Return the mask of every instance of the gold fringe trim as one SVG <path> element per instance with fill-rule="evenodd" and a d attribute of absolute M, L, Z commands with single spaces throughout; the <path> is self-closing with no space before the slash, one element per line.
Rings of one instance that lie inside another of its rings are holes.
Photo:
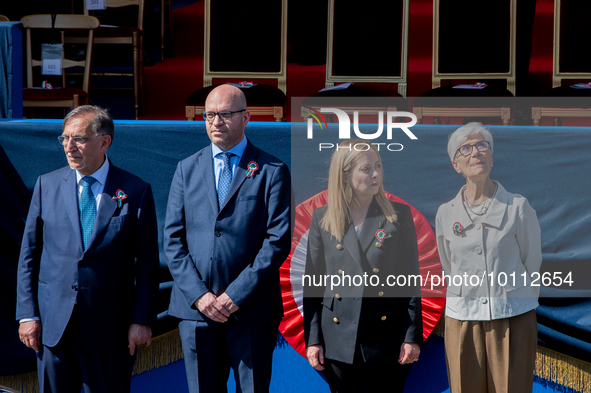
<path fill-rule="evenodd" d="M 573 389 L 579 392 L 587 393 L 591 393 L 591 364 L 580 360 L 554 351 L 540 346 L 538 346 L 535 369 L 534 374 L 539 377 Z"/>
<path fill-rule="evenodd" d="M 182 346 L 178 329 L 176 329 L 157 337 L 153 338 L 151 345 L 148 347 L 142 346 L 138 347 L 137 356 L 132 375 L 138 374 L 167 365 L 183 358 Z M 24 393 L 40 393 L 37 372 L 30 372 L 21 374 L 6 376 L 0 376 L 0 386 L 4 386 L 18 391 Z"/>
<path fill-rule="evenodd" d="M 178 329 L 177 329 L 154 338 L 150 346 L 149 347 L 143 346 L 138 347 L 137 356 L 132 375 L 138 374 L 167 365 L 183 358 L 182 346 L 180 336 Z"/>
<path fill-rule="evenodd" d="M 580 360 L 540 346 L 538 346 L 537 350 L 534 374 L 535 375 L 546 380 L 572 389 L 578 392 L 587 393 L 591 393 L 591 363 Z M 440 337 L 444 337 L 445 327 L 445 318 L 443 314 L 432 333 Z"/>
<path fill-rule="evenodd" d="M 0 385 L 25 393 L 40 393 L 38 382 L 37 372 L 26 373 L 6 376 L 0 376 Z"/>
<path fill-rule="evenodd" d="M 540 346 L 538 346 L 534 374 L 539 377 L 583 393 L 591 393 L 591 364 Z M 175 330 L 154 338 L 150 347 L 141 346 L 138 350 L 137 357 L 134 367 L 133 375 L 141 373 L 167 365 L 183 358 L 183 352 L 179 332 Z M 39 393 L 38 381 L 36 372 L 7 376 L 0 376 L 0 385 L 8 387 L 24 393 Z M 432 333 L 442 337 L 444 332 L 444 318 L 441 319 Z"/>

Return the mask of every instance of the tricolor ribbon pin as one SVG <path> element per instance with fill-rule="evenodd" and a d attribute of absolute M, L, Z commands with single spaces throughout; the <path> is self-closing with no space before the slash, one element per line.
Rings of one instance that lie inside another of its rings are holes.
<path fill-rule="evenodd" d="M 463 228 L 462 226 L 459 222 L 455 222 L 453 225 L 452 230 L 453 228 L 453 233 L 457 236 L 461 236 L 462 230 L 463 232 Z"/>
<path fill-rule="evenodd" d="M 246 176 L 247 178 L 253 176 L 255 172 L 259 169 L 258 165 L 255 161 L 251 161 L 247 166 Z"/>
<path fill-rule="evenodd" d="M 376 247 L 381 247 L 384 240 L 391 237 L 391 234 L 387 234 L 384 229 L 380 229 L 376 232 L 375 236 L 377 240 L 375 244 Z"/>
<path fill-rule="evenodd" d="M 116 200 L 119 208 L 121 208 L 123 200 L 127 198 L 127 196 L 123 190 L 119 189 L 118 189 L 115 196 L 112 197 L 112 200 Z"/>

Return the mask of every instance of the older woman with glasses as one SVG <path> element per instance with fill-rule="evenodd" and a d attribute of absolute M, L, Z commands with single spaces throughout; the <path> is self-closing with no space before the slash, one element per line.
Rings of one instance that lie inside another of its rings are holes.
<path fill-rule="evenodd" d="M 423 339 L 422 330 L 420 287 L 410 283 L 402 287 L 387 285 L 388 277 L 419 276 L 417 239 L 411 211 L 408 205 L 390 201 L 384 192 L 382 163 L 376 147 L 364 140 L 349 140 L 341 143 L 333 155 L 330 166 L 328 184 L 328 205 L 314 210 L 309 233 L 305 273 L 310 279 L 307 285 L 304 278 L 304 330 L 309 364 L 317 370 L 323 370 L 332 392 L 398 392 L 402 393 L 410 363 L 418 360 Z M 328 276 L 328 281 L 321 282 Z"/>
<path fill-rule="evenodd" d="M 537 339 L 537 326 L 535 309 L 538 305 L 539 287 L 532 286 L 532 274 L 539 271 L 542 260 L 540 229 L 535 212 L 524 196 L 507 192 L 499 182 L 491 180 L 490 173 L 493 166 L 493 141 L 491 133 L 479 123 L 469 123 L 450 135 L 447 149 L 453 168 L 465 178 L 466 182 L 454 199 L 439 208 L 436 219 L 436 233 L 440 258 L 445 273 L 450 276 L 448 283 L 445 325 L 445 346 L 448 377 L 452 393 L 469 392 L 519 393 L 532 391 Z"/>

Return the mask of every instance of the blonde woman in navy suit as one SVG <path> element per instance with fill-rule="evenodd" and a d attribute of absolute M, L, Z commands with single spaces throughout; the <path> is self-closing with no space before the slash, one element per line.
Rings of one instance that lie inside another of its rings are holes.
<path fill-rule="evenodd" d="M 386 284 L 388 276 L 406 276 L 419 275 L 417 239 L 410 206 L 390 201 L 383 191 L 383 170 L 379 154 L 374 145 L 363 140 L 342 141 L 332 158 L 329 172 L 328 205 L 314 210 L 309 233 L 305 275 L 312 281 L 304 281 L 304 327 L 308 361 L 315 370 L 323 370 L 332 392 L 377 392 L 388 386 L 391 392 L 402 392 L 410 364 L 419 358 L 422 333 L 420 287 L 411 285 L 399 287 Z M 318 281 L 326 275 L 330 278 L 324 284 Z"/>

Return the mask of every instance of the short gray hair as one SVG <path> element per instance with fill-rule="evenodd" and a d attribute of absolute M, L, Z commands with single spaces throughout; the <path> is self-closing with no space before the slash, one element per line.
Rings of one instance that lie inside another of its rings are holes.
<path fill-rule="evenodd" d="M 109 135 L 111 138 L 111 145 L 114 137 L 114 126 L 113 119 L 106 109 L 96 106 L 84 105 L 76 108 L 67 114 L 62 123 L 62 130 L 64 130 L 68 122 L 74 118 L 89 117 L 89 125 L 94 135 L 97 136 L 101 134 Z"/>
<path fill-rule="evenodd" d="M 469 136 L 476 135 L 481 136 L 486 141 L 490 143 L 491 154 L 493 151 L 493 137 L 489 130 L 483 127 L 482 123 L 476 122 L 471 122 L 459 128 L 451 134 L 449 135 L 448 140 L 447 151 L 451 161 L 455 161 L 456 153 L 460 146 L 467 140 Z"/>

